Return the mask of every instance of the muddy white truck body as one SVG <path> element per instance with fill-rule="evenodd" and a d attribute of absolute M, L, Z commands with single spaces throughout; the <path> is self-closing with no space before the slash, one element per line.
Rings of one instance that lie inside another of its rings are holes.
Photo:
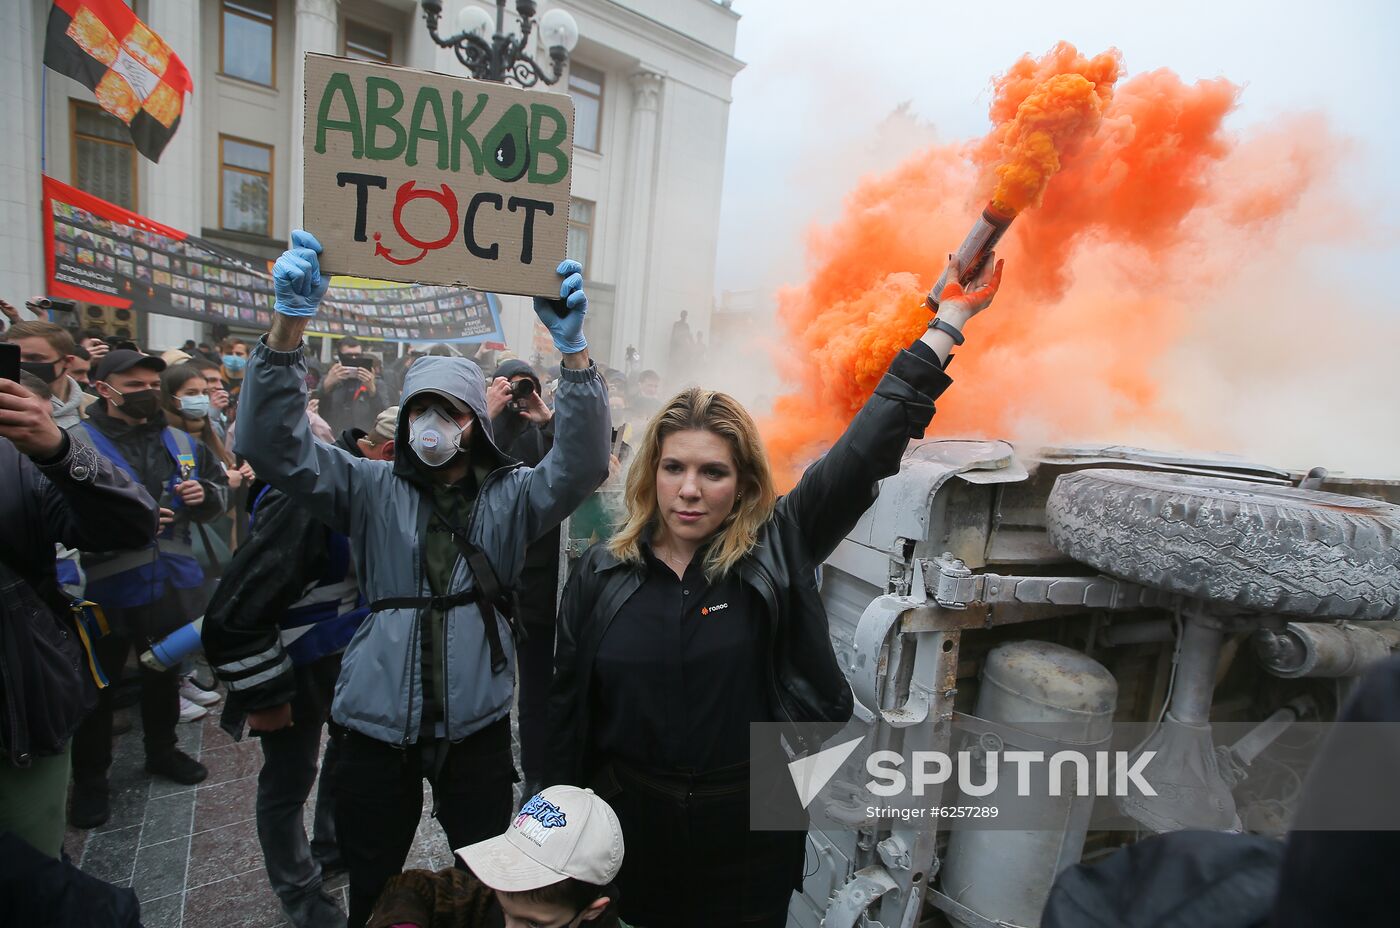
<path fill-rule="evenodd" d="M 1159 721 L 1158 747 L 1188 769 L 1178 794 L 1130 811 L 1144 834 L 1187 827 L 1282 832 L 1290 809 L 1234 796 L 1231 760 L 1246 767 L 1258 746 L 1280 736 L 1295 718 L 1334 719 L 1350 680 L 1400 642 L 1399 481 L 1305 475 L 1231 458 L 1180 455 L 1117 447 L 1055 448 L 1028 454 L 999 441 L 925 441 L 909 448 L 900 473 L 884 481 L 875 503 L 822 567 L 821 585 L 835 650 L 856 697 L 856 723 L 874 731 L 848 761 L 845 827 L 809 830 L 804 888 L 791 905 L 789 924 L 803 928 L 1036 925 L 1051 883 L 1061 869 L 1134 839 L 1134 834 L 1088 834 L 1082 810 L 1071 813 L 1064 834 L 1021 833 L 980 841 L 954 836 L 926 824 L 861 820 L 860 767 L 869 750 L 949 751 L 956 720 L 1012 746 L 1020 709 L 982 693 L 987 675 L 1021 676 L 1037 712 L 1069 712 L 1099 684 L 1078 672 L 1088 665 L 1110 675 L 1108 721 Z M 1232 756 L 1209 742 L 1210 724 L 1228 721 L 1260 725 Z M 922 797 L 927 806 L 941 802 L 936 790 Z"/>

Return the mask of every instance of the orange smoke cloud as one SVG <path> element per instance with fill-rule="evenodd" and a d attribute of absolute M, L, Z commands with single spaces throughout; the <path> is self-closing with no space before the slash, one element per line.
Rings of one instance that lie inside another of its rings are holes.
<path fill-rule="evenodd" d="M 1113 86 L 1120 72 L 1117 55 L 1104 54 L 1089 62 L 1074 62 L 1074 72 L 1055 74 L 1034 87 L 1018 105 L 1014 117 L 997 129 L 1003 159 L 995 169 L 997 185 L 992 198 L 993 205 L 1004 213 L 1017 214 L 1028 207 L 1039 206 L 1049 179 L 1060 170 L 1064 159 L 1074 155 L 1086 139 L 1098 129 L 1104 108 L 1111 101 Z"/>
<path fill-rule="evenodd" d="M 1256 247 L 1320 175 L 1329 142 L 1315 131 L 1277 132 L 1263 161 L 1222 127 L 1240 91 L 1223 78 L 1187 84 L 1169 70 L 1154 71 L 1123 80 L 1117 51 L 1087 58 L 1063 42 L 1041 58 L 1024 57 L 994 81 L 991 131 L 979 141 L 929 148 L 884 175 L 867 177 L 850 193 L 837 223 L 808 232 L 809 273 L 803 286 L 780 290 L 777 310 L 788 340 L 776 360 L 792 391 L 776 400 L 763 429 L 781 483 L 789 486 L 802 467 L 832 442 L 871 392 L 896 352 L 920 335 L 929 317 L 922 297 L 986 200 L 1022 212 L 997 250 L 1006 260 L 1005 282 L 995 306 L 975 319 L 950 371 L 957 382 L 941 401 L 932 434 L 997 436 L 1050 442 L 1139 432 L 1145 424 L 1174 429 L 1152 368 L 1186 331 L 1204 288 L 1226 276 L 1248 247 Z"/>

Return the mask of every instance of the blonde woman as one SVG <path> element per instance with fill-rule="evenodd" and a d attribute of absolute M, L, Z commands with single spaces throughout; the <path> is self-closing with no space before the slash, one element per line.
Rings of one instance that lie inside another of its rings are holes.
<path fill-rule="evenodd" d="M 847 722 L 852 712 L 852 695 L 833 653 L 815 578 L 819 566 L 875 499 L 877 481 L 896 472 L 909 439 L 921 437 L 934 412 L 934 401 L 951 383 L 943 369 L 965 323 L 990 304 L 1000 284 L 1001 264 L 991 261 L 968 293 L 955 283 L 943 292 L 940 321 L 898 357 L 843 435 L 786 496 L 778 497 L 753 419 L 727 394 L 692 388 L 669 400 L 649 423 L 626 480 L 626 520 L 612 539 L 589 550 L 575 569 L 562 600 L 551 701 L 551 782 L 591 785 L 615 807 L 629 848 L 619 880 L 622 918 L 654 928 L 784 925 L 791 892 L 801 885 L 805 835 L 800 832 L 753 832 L 748 829 L 750 722 Z"/>

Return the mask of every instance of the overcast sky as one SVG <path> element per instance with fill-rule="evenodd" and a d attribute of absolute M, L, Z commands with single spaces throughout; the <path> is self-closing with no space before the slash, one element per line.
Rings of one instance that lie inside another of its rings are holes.
<path fill-rule="evenodd" d="M 734 0 L 740 20 L 737 56 L 748 64 L 734 81 L 718 260 L 717 289 L 763 288 L 800 279 L 802 229 L 836 216 L 842 193 L 867 170 L 888 167 L 924 140 L 980 137 L 988 129 L 989 78 L 1026 52 L 1040 54 L 1063 38 L 1090 55 L 1111 46 L 1122 50 L 1127 76 L 1166 66 L 1188 80 L 1222 76 L 1246 87 L 1230 125 L 1240 129 L 1292 110 L 1324 111 L 1340 134 L 1355 141 L 1355 189 L 1376 191 L 1371 202 L 1394 230 L 1400 213 L 1400 128 L 1400 83 L 1394 71 L 1400 54 L 1400 4 L 1386 0 L 1339 0 L 1330 4 L 1289 0 L 1174 0 L 1170 3 L 1078 2 L 887 0 L 865 3 L 819 0 Z M 892 111 L 907 101 L 910 117 L 900 131 L 878 130 Z"/>

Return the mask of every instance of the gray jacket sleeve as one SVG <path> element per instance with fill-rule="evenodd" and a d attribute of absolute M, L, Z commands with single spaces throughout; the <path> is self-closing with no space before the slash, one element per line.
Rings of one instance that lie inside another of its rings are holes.
<path fill-rule="evenodd" d="M 305 414 L 308 399 L 305 384 L 306 366 L 301 348 L 286 353 L 269 348 L 264 338 L 256 345 L 249 360 L 240 397 L 238 421 L 235 437 L 236 451 L 250 463 L 260 479 L 292 497 L 334 530 L 345 534 L 350 531 L 352 501 L 359 467 L 372 463 L 356 457 L 338 447 L 314 440 Z"/>
<path fill-rule="evenodd" d="M 606 387 L 594 364 L 583 370 L 561 368 L 561 378 L 555 400 L 554 445 L 538 465 L 526 472 L 524 526 L 528 544 L 554 528 L 574 511 L 608 476 L 610 445 L 610 417 Z"/>

